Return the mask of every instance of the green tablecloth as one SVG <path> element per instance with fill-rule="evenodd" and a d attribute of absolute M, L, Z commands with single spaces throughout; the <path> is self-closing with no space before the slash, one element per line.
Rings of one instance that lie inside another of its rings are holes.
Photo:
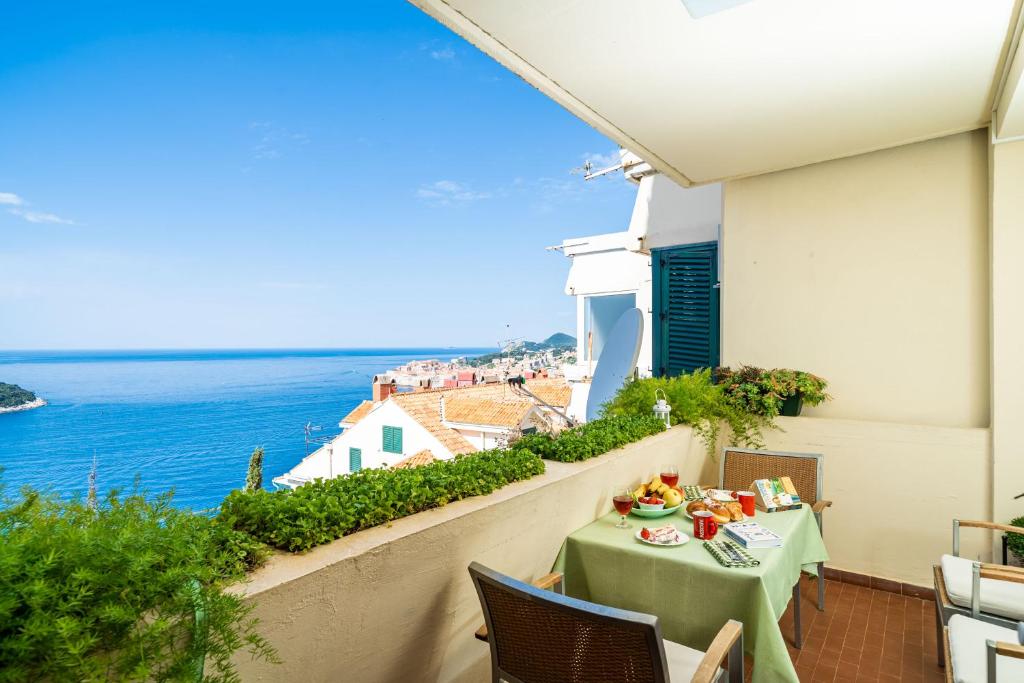
<path fill-rule="evenodd" d="M 783 536 L 784 544 L 782 548 L 750 550 L 761 564 L 755 568 L 729 569 L 720 565 L 696 538 L 679 547 L 654 547 L 637 541 L 633 535 L 643 526 L 658 526 L 670 522 L 690 536 L 693 523 L 681 513 L 659 519 L 647 520 L 630 516 L 631 530 L 615 529 L 619 515 L 612 513 L 571 534 L 564 543 L 553 568 L 565 574 L 566 595 L 605 605 L 659 616 L 663 638 L 705 651 L 722 625 L 730 618 L 743 623 L 745 651 L 754 657 L 753 683 L 798 680 L 778 623 L 790 600 L 802 567 L 814 572 L 816 563 L 829 559 L 813 515 L 806 504 L 802 509 L 769 514 L 759 512 L 753 520 Z"/>

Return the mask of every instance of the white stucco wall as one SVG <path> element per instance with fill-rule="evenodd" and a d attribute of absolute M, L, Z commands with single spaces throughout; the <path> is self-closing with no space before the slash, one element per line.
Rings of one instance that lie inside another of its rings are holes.
<path fill-rule="evenodd" d="M 392 401 L 385 401 L 355 425 L 344 432 L 323 448 L 313 454 L 290 471 L 289 475 L 306 479 L 334 477 L 349 473 L 349 447 L 361 448 L 361 468 L 378 468 L 392 465 L 402 459 L 425 449 L 431 450 L 437 459 L 446 459 L 452 457 L 446 448 L 430 433 Z M 382 449 L 382 428 L 385 424 L 403 429 L 403 454 L 385 453 Z"/>
<path fill-rule="evenodd" d="M 989 343 L 988 132 L 981 130 L 733 182 L 726 185 L 722 253 L 722 363 L 805 369 L 828 378 L 835 401 L 807 411 L 815 416 L 980 428 L 989 424 Z"/>
<path fill-rule="evenodd" d="M 722 219 L 722 185 L 717 183 L 691 188 L 683 188 L 665 176 L 655 174 L 641 179 L 628 230 L 629 234 L 641 239 L 645 249 L 713 241 L 717 240 Z"/>

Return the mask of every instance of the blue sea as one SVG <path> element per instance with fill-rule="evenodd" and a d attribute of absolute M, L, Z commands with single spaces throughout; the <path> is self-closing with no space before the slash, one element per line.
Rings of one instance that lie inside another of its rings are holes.
<path fill-rule="evenodd" d="M 270 479 L 292 468 L 306 453 L 304 426 L 323 427 L 313 435 L 327 437 L 338 434 L 338 421 L 362 400 L 371 398 L 371 376 L 415 359 L 450 358 L 486 353 L 492 349 L 410 349 L 123 351 L 0 351 L 0 381 L 17 384 L 45 399 L 49 405 L 34 410 L 0 414 L 0 480 L 9 496 L 24 484 L 52 490 L 63 496 L 85 495 L 94 454 L 98 462 L 98 489 L 130 489 L 136 481 L 151 494 L 173 489 L 175 505 L 196 510 L 215 508 L 228 492 L 244 484 L 249 456 L 256 445 L 265 448 L 264 482 L 271 489 Z"/>

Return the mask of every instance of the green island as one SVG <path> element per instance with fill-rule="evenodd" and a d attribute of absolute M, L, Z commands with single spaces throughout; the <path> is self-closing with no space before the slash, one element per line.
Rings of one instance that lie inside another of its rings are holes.
<path fill-rule="evenodd" d="M 0 409 L 9 408 L 15 408 L 36 401 L 38 397 L 32 392 L 24 389 L 16 385 L 0 382 Z"/>

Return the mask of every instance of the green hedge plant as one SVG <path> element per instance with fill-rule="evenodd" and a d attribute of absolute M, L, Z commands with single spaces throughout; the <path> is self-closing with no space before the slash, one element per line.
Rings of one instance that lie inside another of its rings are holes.
<path fill-rule="evenodd" d="M 524 436 L 512 444 L 513 449 L 526 449 L 539 455 L 544 459 L 565 462 L 573 462 L 591 458 L 665 430 L 664 424 L 652 415 L 624 415 L 599 419 L 562 432 L 555 436 L 544 433 L 531 434 Z"/>
<path fill-rule="evenodd" d="M 17 499 L 2 498 L 0 512 L 0 681 L 45 681 L 196 680 L 197 664 L 205 659 L 206 681 L 238 681 L 231 659 L 236 650 L 247 649 L 256 657 L 274 659 L 273 649 L 255 632 L 256 621 L 250 617 L 250 607 L 237 596 L 223 592 L 220 587 L 241 577 L 264 559 L 263 545 L 211 519 L 172 507 L 170 495 L 150 499 L 137 492 L 123 497 L 113 492 L 93 508 L 81 500 L 66 501 L 26 488 Z M 201 634 L 193 617 L 198 602 L 206 614 L 206 625 Z"/>
<path fill-rule="evenodd" d="M 704 443 L 710 455 L 714 456 L 723 423 L 728 427 L 731 444 L 754 448 L 764 448 L 762 429 L 774 427 L 767 416 L 745 409 L 728 399 L 722 387 L 713 383 L 710 370 L 700 370 L 693 373 L 671 377 L 645 378 L 628 382 L 604 408 L 604 415 L 612 417 L 639 416 L 651 416 L 658 389 L 663 391 L 671 408 L 670 419 L 672 424 L 688 424 Z"/>
<path fill-rule="evenodd" d="M 316 480 L 293 490 L 232 492 L 222 504 L 219 519 L 229 526 L 273 547 L 291 551 L 303 551 L 352 533 L 460 499 L 490 493 L 508 484 L 544 473 L 544 464 L 536 454 L 524 449 L 485 451 L 408 469 L 368 469 L 334 479 Z"/>

